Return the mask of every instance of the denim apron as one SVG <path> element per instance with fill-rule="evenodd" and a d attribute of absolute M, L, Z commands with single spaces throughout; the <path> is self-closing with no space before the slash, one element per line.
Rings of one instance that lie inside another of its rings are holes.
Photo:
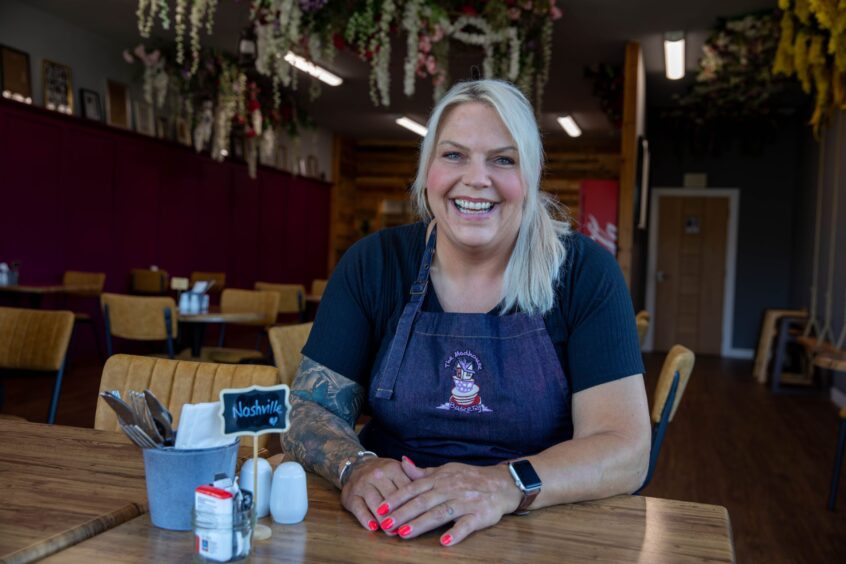
<path fill-rule="evenodd" d="M 453 460 L 478 465 L 491 465 L 501 461 L 534 454 L 558 443 L 572 438 L 571 392 L 541 315 L 518 313 L 505 315 L 426 312 L 421 309 L 429 284 L 429 270 L 435 250 L 436 228 L 432 232 L 424 252 L 417 277 L 398 323 L 396 334 L 372 376 L 368 398 L 373 418 L 360 433 L 363 445 L 381 456 L 398 459 L 405 454 L 421 467 L 436 466 Z"/>

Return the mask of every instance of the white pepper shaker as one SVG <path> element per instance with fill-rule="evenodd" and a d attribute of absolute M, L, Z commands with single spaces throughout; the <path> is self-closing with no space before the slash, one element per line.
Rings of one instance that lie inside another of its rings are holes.
<path fill-rule="evenodd" d="M 308 496 L 306 478 L 306 474 L 302 466 L 295 462 L 284 462 L 277 467 L 273 475 L 271 492 L 270 509 L 274 522 L 282 524 L 295 524 L 303 520 L 307 512 L 308 506 Z"/>
<path fill-rule="evenodd" d="M 249 458 L 243 463 L 240 474 L 239 485 L 241 489 L 249 491 L 253 493 L 253 502 L 256 509 L 256 517 L 261 518 L 267 516 L 270 512 L 270 505 L 272 474 L 272 470 L 271 466 L 267 460 L 263 458 L 258 458 L 258 491 L 257 495 L 253 482 L 254 473 L 253 468 L 253 459 Z"/>

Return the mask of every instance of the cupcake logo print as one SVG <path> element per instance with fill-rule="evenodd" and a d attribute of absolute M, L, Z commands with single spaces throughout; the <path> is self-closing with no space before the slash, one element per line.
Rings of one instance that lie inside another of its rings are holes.
<path fill-rule="evenodd" d="M 439 409 L 458 411 L 468 413 L 491 412 L 483 403 L 479 394 L 480 388 L 476 381 L 476 376 L 482 369 L 482 363 L 472 351 L 455 351 L 443 364 L 443 368 L 451 372 L 453 385 L 449 401 L 437 407 Z"/>

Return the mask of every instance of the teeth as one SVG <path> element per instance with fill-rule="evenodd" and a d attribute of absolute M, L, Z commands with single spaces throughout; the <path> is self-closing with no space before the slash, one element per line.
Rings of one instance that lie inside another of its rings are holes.
<path fill-rule="evenodd" d="M 490 210 L 493 207 L 494 203 L 490 202 L 472 202 L 460 199 L 454 199 L 456 205 L 463 211 L 473 211 L 477 212 L 482 211 L 482 212 Z"/>

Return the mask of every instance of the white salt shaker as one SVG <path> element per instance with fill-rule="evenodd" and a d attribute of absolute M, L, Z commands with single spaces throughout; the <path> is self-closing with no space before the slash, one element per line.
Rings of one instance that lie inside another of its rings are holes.
<path fill-rule="evenodd" d="M 282 524 L 295 524 L 303 520 L 307 512 L 308 502 L 306 475 L 304 469 L 297 462 L 284 462 L 277 467 L 273 475 L 270 503 L 270 511 L 274 522 Z"/>
<path fill-rule="evenodd" d="M 253 502 L 256 509 L 256 517 L 261 518 L 267 516 L 270 512 L 271 483 L 272 479 L 272 469 L 268 461 L 263 458 L 258 458 L 257 474 L 258 486 L 257 494 L 253 482 L 254 473 L 253 464 L 253 459 L 251 458 L 246 460 L 243 464 L 240 472 L 239 485 L 241 489 L 252 492 L 254 497 Z"/>

